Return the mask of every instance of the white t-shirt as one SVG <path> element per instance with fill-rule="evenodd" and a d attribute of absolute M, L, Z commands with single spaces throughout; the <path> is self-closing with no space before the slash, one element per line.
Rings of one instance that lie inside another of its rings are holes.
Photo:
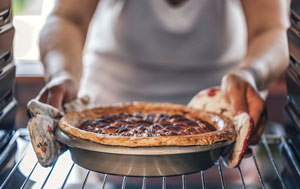
<path fill-rule="evenodd" d="M 101 0 L 92 20 L 85 50 L 84 63 L 84 71 L 80 91 L 80 95 L 89 94 L 96 105 L 128 101 L 159 101 L 185 104 L 200 90 L 220 83 L 222 76 L 238 64 L 245 54 L 247 38 L 245 19 L 243 13 L 240 0 L 188 0 L 178 7 L 174 7 L 165 0 Z"/>

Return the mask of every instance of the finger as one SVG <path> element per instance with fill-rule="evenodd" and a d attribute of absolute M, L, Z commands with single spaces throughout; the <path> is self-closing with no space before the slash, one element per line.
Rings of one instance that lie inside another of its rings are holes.
<path fill-rule="evenodd" d="M 225 97 L 226 102 L 229 103 L 230 103 L 229 92 L 228 92 L 230 87 L 229 87 L 227 83 L 231 83 L 229 81 L 229 76 L 227 75 L 223 77 L 221 83 L 221 90 L 223 93 Z"/>
<path fill-rule="evenodd" d="M 264 110 L 258 123 L 256 126 L 256 127 L 253 133 L 250 141 L 250 145 L 254 145 L 258 143 L 262 134 L 263 133 L 265 124 L 267 120 L 267 112 Z"/>
<path fill-rule="evenodd" d="M 247 112 L 248 114 L 248 107 L 246 99 L 246 94 L 247 84 L 244 82 L 240 82 L 240 80 L 238 77 L 231 75 L 227 75 L 223 77 L 221 85 L 221 89 L 224 93 L 225 95 L 226 101 L 230 103 L 233 111 L 234 116 L 235 115 L 237 115 L 242 112 Z"/>
<path fill-rule="evenodd" d="M 49 92 L 47 87 L 44 87 L 39 93 L 36 98 L 37 100 L 43 103 L 46 103 L 47 102 L 48 92 Z"/>
<path fill-rule="evenodd" d="M 243 112 L 248 112 L 248 107 L 246 98 L 245 94 L 245 90 L 242 86 L 242 88 L 235 88 L 231 90 L 230 89 L 229 96 L 230 102 L 233 110 L 233 114 L 236 115 Z"/>
<path fill-rule="evenodd" d="M 254 89 L 250 86 L 248 86 L 247 89 L 247 99 L 249 114 L 252 119 L 253 119 L 255 127 L 258 124 L 259 120 L 264 109 L 264 101 Z"/>
<path fill-rule="evenodd" d="M 62 109 L 62 104 L 64 95 L 64 91 L 61 87 L 57 86 L 50 88 L 49 90 L 47 102 L 48 104 L 57 108 L 60 110 Z"/>
<path fill-rule="evenodd" d="M 252 156 L 253 153 L 251 148 L 247 148 L 244 153 L 243 158 L 247 158 Z"/>
<path fill-rule="evenodd" d="M 71 101 L 77 98 L 77 93 L 70 92 L 66 92 L 64 95 L 63 99 L 63 103 L 66 103 Z"/>
<path fill-rule="evenodd" d="M 256 132 L 252 135 L 250 141 L 250 145 L 254 145 L 258 143 L 262 134 L 264 129 L 264 125 L 262 124 L 260 125 L 258 125 L 257 128 Z"/>

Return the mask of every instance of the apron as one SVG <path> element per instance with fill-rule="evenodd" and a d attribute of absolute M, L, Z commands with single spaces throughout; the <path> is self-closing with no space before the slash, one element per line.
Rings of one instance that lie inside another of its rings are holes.
<path fill-rule="evenodd" d="M 90 95 L 94 105 L 104 105 L 121 102 L 134 101 L 167 102 L 185 104 L 201 89 L 220 84 L 222 76 L 236 66 L 244 56 L 246 52 L 247 42 L 246 24 L 241 5 L 239 0 L 188 0 L 177 7 L 170 5 L 164 0 L 102 0 L 98 5 L 90 26 L 83 59 L 83 73 L 79 95 Z"/>

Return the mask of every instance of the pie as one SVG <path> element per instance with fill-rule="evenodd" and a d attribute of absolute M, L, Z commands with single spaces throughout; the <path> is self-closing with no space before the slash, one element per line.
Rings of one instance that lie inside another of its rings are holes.
<path fill-rule="evenodd" d="M 96 142 L 101 144 L 132 147 L 147 146 L 181 146 L 204 145 L 211 145 L 217 142 L 231 140 L 235 140 L 235 132 L 231 120 L 219 114 L 210 113 L 180 105 L 165 103 L 134 102 L 110 106 L 106 106 L 78 112 L 68 113 L 59 121 L 59 126 L 63 131 L 81 139 L 85 139 Z"/>

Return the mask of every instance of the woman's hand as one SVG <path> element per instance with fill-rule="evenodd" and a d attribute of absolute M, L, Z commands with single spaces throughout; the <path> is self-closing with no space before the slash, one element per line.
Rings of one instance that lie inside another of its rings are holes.
<path fill-rule="evenodd" d="M 233 110 L 233 114 L 236 115 L 243 112 L 247 112 L 253 120 L 254 126 L 251 135 L 251 144 L 254 144 L 258 142 L 262 133 L 264 128 L 264 124 L 266 121 L 266 112 L 264 100 L 260 96 L 257 92 L 250 84 L 240 77 L 236 75 L 229 73 L 222 78 L 221 88 L 225 95 L 226 99 L 231 105 Z"/>
<path fill-rule="evenodd" d="M 76 98 L 77 94 L 78 88 L 74 80 L 69 77 L 65 76 L 60 76 L 50 80 L 43 89 L 42 89 L 37 97 L 40 102 L 46 103 L 55 107 L 61 110 L 62 108 L 62 104 L 66 102 L 68 102 Z"/>

